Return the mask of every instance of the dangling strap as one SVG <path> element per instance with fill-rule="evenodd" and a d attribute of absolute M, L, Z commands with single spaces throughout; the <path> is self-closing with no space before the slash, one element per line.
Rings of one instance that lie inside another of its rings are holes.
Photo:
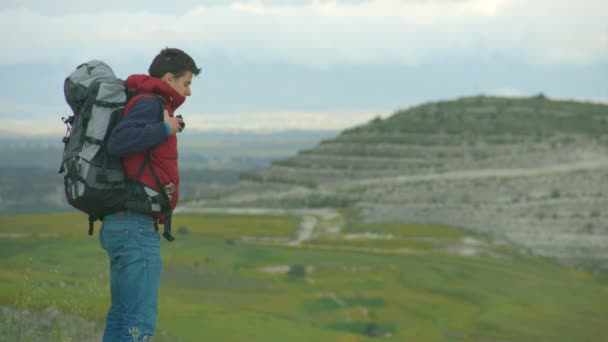
<path fill-rule="evenodd" d="M 90 214 L 88 219 L 89 223 L 89 226 L 88 235 L 93 235 L 94 226 L 93 228 L 94 221 L 96 221 L 96 218 L 95 218 L 91 215 Z"/>
<path fill-rule="evenodd" d="M 171 241 L 175 240 L 171 233 L 171 223 L 172 215 L 169 208 L 169 212 L 166 215 L 166 220 L 165 218 L 163 237 L 169 241 Z M 164 190 L 159 178 L 156 172 L 152 166 L 152 163 L 149 162 L 148 164 L 151 172 L 156 181 L 159 188 L 159 191 L 163 192 Z"/>
<path fill-rule="evenodd" d="M 152 175 L 156 182 L 159 189 L 162 193 L 164 190 L 160 179 L 150 161 L 152 150 L 147 155 L 145 160 L 140 169 L 138 173 L 138 178 L 143 173 L 143 169 L 146 163 L 148 164 L 150 170 Z M 171 233 L 171 223 L 172 215 L 169 208 L 169 212 L 166 215 L 166 219 L 165 219 L 163 236 L 166 240 L 171 241 L 175 240 Z"/>
<path fill-rule="evenodd" d="M 166 240 L 170 242 L 176 239 L 171 235 L 171 223 L 172 215 L 170 214 L 169 213 L 166 217 L 166 219 L 164 225 L 164 229 L 163 236 Z"/>
<path fill-rule="evenodd" d="M 163 191 L 163 187 L 161 183 L 160 179 L 151 163 L 151 158 L 153 150 L 154 149 L 150 149 L 147 154 L 145 158 L 136 175 L 136 180 L 140 179 L 141 175 L 142 175 L 146 165 L 148 165 L 153 177 L 155 180 L 159 188 L 159 191 L 162 192 Z M 166 216 L 164 227 L 163 237 L 169 241 L 175 240 L 171 233 L 171 221 L 172 215 L 170 211 Z"/>

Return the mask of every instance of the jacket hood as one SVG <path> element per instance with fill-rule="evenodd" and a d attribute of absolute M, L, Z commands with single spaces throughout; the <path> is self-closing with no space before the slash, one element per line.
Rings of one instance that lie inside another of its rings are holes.
<path fill-rule="evenodd" d="M 185 101 L 185 97 L 181 95 L 167 83 L 158 78 L 147 75 L 140 74 L 132 75 L 127 78 L 127 89 L 134 89 L 141 92 L 151 92 L 163 96 L 166 102 L 171 104 L 172 108 L 175 110 Z"/>

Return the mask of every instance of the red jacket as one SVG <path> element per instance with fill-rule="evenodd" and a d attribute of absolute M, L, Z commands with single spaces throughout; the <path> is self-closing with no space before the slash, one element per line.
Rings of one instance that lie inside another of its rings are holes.
<path fill-rule="evenodd" d="M 125 131 L 123 143 L 133 149 L 136 153 L 127 154 L 122 158 L 124 170 L 128 177 L 135 179 L 138 172 L 150 147 L 154 148 L 151 160 L 152 165 L 161 183 L 170 199 L 172 212 L 177 205 L 179 198 L 179 182 L 177 135 L 168 136 L 164 122 L 161 101 L 155 96 L 151 94 L 140 94 L 133 98 L 124 110 L 123 119 L 118 125 L 125 125 Z M 127 78 L 127 89 L 159 95 L 165 100 L 165 108 L 171 117 L 175 116 L 174 111 L 185 101 L 185 97 L 177 93 L 171 86 L 159 79 L 145 75 L 133 75 Z M 141 177 L 137 180 L 156 190 L 161 191 L 149 167 L 145 166 Z M 165 215 L 155 215 L 162 224 L 165 220 Z"/>

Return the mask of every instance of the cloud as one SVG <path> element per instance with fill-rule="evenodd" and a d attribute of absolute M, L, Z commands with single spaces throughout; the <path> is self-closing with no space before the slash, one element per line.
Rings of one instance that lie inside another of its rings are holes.
<path fill-rule="evenodd" d="M 287 130 L 341 130 L 348 127 L 364 124 L 381 115 L 370 112 L 346 111 L 307 112 L 284 112 L 250 112 L 228 113 L 200 113 L 190 112 L 184 116 L 188 129 L 196 129 L 206 131 L 254 131 L 265 132 Z M 2 132 L 20 135 L 27 135 L 62 136 L 66 131 L 66 126 L 60 122 L 60 116 L 50 116 L 35 118 L 28 116 L 12 116 L 0 117 L 3 121 Z"/>
<path fill-rule="evenodd" d="M 288 130 L 340 130 L 349 127 L 366 123 L 378 115 L 370 112 L 336 111 L 331 112 L 245 112 L 234 114 L 225 114 L 211 113 L 200 114 L 192 113 L 186 118 L 187 126 L 203 130 L 242 130 L 265 131 Z"/>
<path fill-rule="evenodd" d="M 345 2 L 316 0 L 308 2 L 273 2 L 253 1 L 225 2 L 218 5 L 195 5 L 185 12 L 167 14 L 152 12 L 153 1 L 138 11 L 105 10 L 83 13 L 55 11 L 51 13 L 37 12 L 34 7 L 6 7 L 0 11 L 0 41 L 3 47 L 0 64 L 9 65 L 24 63 L 78 63 L 87 58 L 102 57 L 120 63 L 145 62 L 163 46 L 178 46 L 197 56 L 229 58 L 236 63 L 276 62 L 323 68 L 339 65 L 388 64 L 415 66 L 430 60 L 436 61 L 504 59 L 534 65 L 587 65 L 608 60 L 608 4 L 603 0 L 539 0 L 535 1 L 513 0 L 412 1 L 380 0 Z"/>

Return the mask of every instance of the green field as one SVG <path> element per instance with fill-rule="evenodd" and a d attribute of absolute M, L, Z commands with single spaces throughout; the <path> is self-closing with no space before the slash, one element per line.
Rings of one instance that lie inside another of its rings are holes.
<path fill-rule="evenodd" d="M 318 216 L 314 237 L 293 245 L 301 227 L 302 213 L 281 215 L 209 214 L 179 214 L 174 217 L 174 227 L 181 232 L 174 243 L 163 242 L 163 267 L 157 341 L 385 341 L 605 341 L 608 318 L 608 277 L 559 266 L 550 260 L 521 254 L 506 246 L 492 245 L 480 236 L 454 228 L 397 224 L 367 224 L 351 222 L 342 216 L 330 218 Z M 0 216 L 0 341 L 98 341 L 109 301 L 107 257 L 95 237 L 86 236 L 87 222 L 85 215 L 75 213 L 32 216 Z"/>

